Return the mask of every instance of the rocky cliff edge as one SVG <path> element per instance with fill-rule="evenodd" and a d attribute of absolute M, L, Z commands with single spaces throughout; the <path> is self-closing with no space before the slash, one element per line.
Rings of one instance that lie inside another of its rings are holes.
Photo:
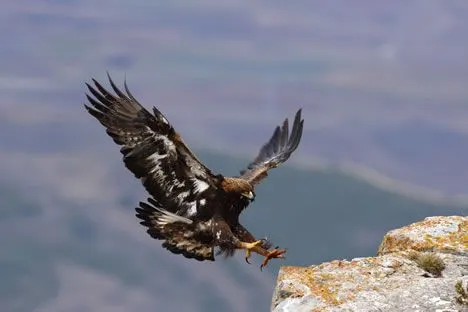
<path fill-rule="evenodd" d="M 337 260 L 307 267 L 295 267 L 289 266 L 281 267 L 272 301 L 272 311 L 278 312 L 283 311 L 299 312 L 306 311 L 360 311 L 364 312 L 379 311 L 398 311 L 443 312 L 468 311 L 468 217 L 451 216 L 449 217 L 430 217 L 402 228 L 393 230 L 386 234 L 380 246 L 376 257 L 357 258 L 350 260 Z"/>

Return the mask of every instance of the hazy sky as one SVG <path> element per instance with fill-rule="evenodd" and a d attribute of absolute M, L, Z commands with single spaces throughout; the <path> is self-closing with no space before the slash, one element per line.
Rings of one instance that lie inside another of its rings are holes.
<path fill-rule="evenodd" d="M 371 167 L 391 177 L 450 194 L 464 193 L 468 175 L 464 165 L 467 155 L 468 81 L 468 43 L 466 39 L 468 5 L 463 1 L 394 1 L 390 2 L 354 1 L 297 1 L 288 4 L 278 1 L 196 1 L 155 2 L 151 1 L 84 1 L 48 1 L 6 2 L 0 13 L 0 35 L 6 44 L 0 50 L 0 89 L 2 93 L 1 116 L 12 126 L 48 127 L 53 123 L 63 123 L 78 129 L 89 121 L 78 117 L 82 113 L 80 105 L 84 100 L 84 83 L 91 77 L 105 79 L 105 71 L 110 70 L 117 82 L 122 83 L 125 76 L 134 93 L 147 106 L 158 105 L 193 146 L 253 153 L 270 134 L 273 126 L 300 107 L 304 107 L 306 130 L 300 154 L 304 159 L 336 163 L 349 162 Z M 239 147 L 238 138 L 244 139 Z"/>

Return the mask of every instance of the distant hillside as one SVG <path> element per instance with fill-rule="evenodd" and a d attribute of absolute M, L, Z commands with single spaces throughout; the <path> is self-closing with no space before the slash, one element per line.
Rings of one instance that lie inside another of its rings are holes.
<path fill-rule="evenodd" d="M 147 236 L 134 217 L 133 207 L 140 200 L 133 187 L 122 189 L 121 207 L 95 207 L 91 210 L 82 211 L 78 202 L 38 204 L 31 193 L 21 186 L 5 185 L 0 187 L 0 288 L 0 301 L 5 311 L 32 311 L 39 306 L 38 311 L 51 311 L 70 302 L 84 309 L 91 306 L 101 311 L 106 307 L 111 310 L 113 303 L 126 310 L 137 308 L 144 311 L 184 309 L 188 306 L 199 311 L 266 311 L 269 307 L 275 280 L 264 279 L 272 272 L 276 273 L 280 264 L 305 265 L 335 258 L 374 255 L 381 238 L 386 231 L 432 215 L 454 215 L 462 211 L 420 202 L 385 192 L 365 183 L 335 172 L 316 172 L 299 170 L 288 165 L 272 171 L 269 178 L 257 189 L 257 199 L 242 217 L 242 222 L 258 237 L 268 236 L 275 244 L 288 249 L 286 261 L 273 261 L 265 273 L 258 273 L 259 258 L 255 257 L 255 268 L 243 263 L 242 254 L 235 260 L 206 263 L 191 262 L 163 251 L 158 243 Z M 199 155 L 210 167 L 227 174 L 235 174 L 247 164 L 248 160 L 230 158 L 225 155 L 204 152 Z M 118 231 L 108 229 L 105 217 L 112 209 L 124 212 L 123 228 Z M 85 299 L 91 294 L 102 299 L 97 303 Z M 57 211 L 73 211 L 58 219 Z M 41 194 L 42 198 L 52 197 L 55 191 L 51 189 L 49 194 Z M 118 178 L 132 180 L 129 174 Z M 67 205 L 74 209 L 65 210 Z"/>

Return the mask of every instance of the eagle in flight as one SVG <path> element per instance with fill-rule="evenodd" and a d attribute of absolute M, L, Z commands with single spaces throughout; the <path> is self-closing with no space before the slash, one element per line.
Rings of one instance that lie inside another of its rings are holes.
<path fill-rule="evenodd" d="M 108 73 L 109 82 L 114 92 L 109 92 L 97 81 L 93 79 L 94 86 L 86 83 L 90 93 L 86 95 L 90 105 L 85 105 L 86 110 L 99 121 L 116 144 L 120 145 L 125 165 L 142 183 L 150 196 L 146 202 L 140 202 L 136 209 L 136 215 L 151 237 L 163 241 L 162 246 L 173 253 L 201 261 L 206 260 L 214 261 L 214 248 L 218 250 L 217 254 L 232 256 L 236 250 L 242 249 L 246 251 L 247 263 L 252 251 L 264 257 L 261 269 L 273 258 L 284 258 L 285 250 L 277 248 L 271 249 L 271 244 L 264 239 L 257 239 L 239 223 L 239 215 L 255 198 L 254 186 L 267 176 L 267 171 L 286 161 L 298 146 L 302 136 L 303 124 L 300 109 L 296 113 L 290 134 L 287 118 L 281 126 L 277 126 L 270 140 L 261 148 L 257 157 L 236 177 L 228 177 L 215 173 L 204 165 L 187 146 L 171 124 L 157 108 L 153 107 L 153 115 L 135 99 L 124 82 L 125 92 L 121 91 L 114 83 Z"/>

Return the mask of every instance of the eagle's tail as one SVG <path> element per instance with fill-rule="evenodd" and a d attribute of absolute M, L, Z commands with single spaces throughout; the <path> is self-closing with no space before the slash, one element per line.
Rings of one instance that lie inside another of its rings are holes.
<path fill-rule="evenodd" d="M 137 217 L 141 220 L 140 224 L 147 228 L 147 233 L 152 237 L 159 240 L 164 240 L 163 247 L 176 254 L 181 254 L 188 258 L 193 258 L 200 261 L 205 260 L 214 260 L 212 241 L 211 229 L 202 222 L 197 223 L 185 217 L 173 213 L 162 208 L 159 202 L 151 198 L 148 198 L 148 203 L 140 202 L 140 207 L 135 208 Z"/>
<path fill-rule="evenodd" d="M 144 202 L 140 202 L 140 207 L 135 208 L 137 218 L 142 220 L 140 224 L 148 228 L 147 233 L 152 237 L 156 239 L 165 239 L 164 232 L 165 232 L 164 227 L 169 224 L 175 223 L 179 223 L 192 224 L 193 221 L 187 218 L 180 216 L 168 211 L 161 207 L 158 202 L 151 198 L 148 199 L 149 204 Z"/>

